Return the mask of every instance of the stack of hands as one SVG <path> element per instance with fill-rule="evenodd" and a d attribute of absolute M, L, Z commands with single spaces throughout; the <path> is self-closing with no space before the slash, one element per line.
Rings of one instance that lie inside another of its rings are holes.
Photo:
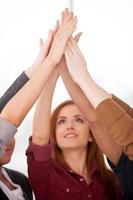
<path fill-rule="evenodd" d="M 63 69 L 66 70 L 68 70 L 71 76 L 75 82 L 81 81 L 81 77 L 83 80 L 87 76 L 87 72 L 86 68 L 87 68 L 86 62 L 83 55 L 80 50 L 77 44 L 82 34 L 81 32 L 79 33 L 74 37 L 72 35 L 76 29 L 77 22 L 77 17 L 71 12 L 67 9 L 66 9 L 62 12 L 61 17 L 61 21 L 57 20 L 55 26 L 53 30 L 50 29 L 48 32 L 48 36 L 47 40 L 43 43 L 43 39 L 40 39 L 40 52 L 37 58 L 31 67 L 27 69 L 27 75 L 30 77 L 37 67 L 44 64 L 45 62 L 43 61 L 49 60 L 54 66 L 51 70 L 55 69 L 55 73 L 59 75 Z M 80 76 L 80 81 L 79 79 Z"/>

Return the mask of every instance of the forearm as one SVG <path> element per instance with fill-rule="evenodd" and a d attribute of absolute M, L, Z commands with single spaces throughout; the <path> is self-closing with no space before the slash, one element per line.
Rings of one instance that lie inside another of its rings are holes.
<path fill-rule="evenodd" d="M 98 108 L 96 107 L 103 101 L 107 99 L 110 99 L 112 96 L 109 94 L 94 81 L 89 74 L 85 74 L 84 77 L 80 78 L 77 82 L 77 83 L 84 93 L 85 95 L 88 99 L 94 108 Z"/>
<path fill-rule="evenodd" d="M 80 109 L 84 114 L 88 120 L 88 121 L 92 122 L 96 120 L 96 113 L 94 109 L 89 101 L 83 93 L 79 86 L 73 81 L 66 67 L 62 68 L 61 67 L 59 71 L 63 81 L 71 97 L 74 102 Z"/>
<path fill-rule="evenodd" d="M 52 73 L 44 87 L 42 92 L 37 103 L 34 116 L 33 123 L 33 129 L 32 142 L 35 143 L 33 144 L 42 145 L 40 146 L 48 144 L 50 135 L 50 119 L 51 111 L 52 99 L 56 83 L 56 82 L 58 78 L 58 74 L 56 70 L 56 68 Z"/>
<path fill-rule="evenodd" d="M 5 107 L 1 114 L 2 118 L 3 118 L 12 123 L 16 126 L 18 127 L 21 123 L 32 106 L 33 105 L 40 94 L 42 89 L 48 78 L 54 67 L 53 63 L 48 59 L 46 59 L 43 63 L 37 70 L 31 78 L 27 83 L 8 103 Z"/>

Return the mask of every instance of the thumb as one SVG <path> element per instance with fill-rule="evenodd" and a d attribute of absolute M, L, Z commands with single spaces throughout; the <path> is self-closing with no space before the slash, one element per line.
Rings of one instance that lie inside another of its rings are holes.
<path fill-rule="evenodd" d="M 79 40 L 82 34 L 82 32 L 79 32 L 74 38 L 75 42 L 77 43 Z"/>
<path fill-rule="evenodd" d="M 47 56 L 48 53 L 52 42 L 53 36 L 53 31 L 51 30 L 49 30 L 47 39 L 44 44 L 42 37 L 41 39 L 40 37 L 40 47 L 42 50 L 43 55 L 46 56 Z"/>
<path fill-rule="evenodd" d="M 57 20 L 55 25 L 53 29 L 53 30 L 54 35 L 57 31 L 59 27 L 59 20 Z"/>
<path fill-rule="evenodd" d="M 39 41 L 40 47 L 41 48 L 44 44 L 44 43 L 42 38 L 41 37 Z"/>

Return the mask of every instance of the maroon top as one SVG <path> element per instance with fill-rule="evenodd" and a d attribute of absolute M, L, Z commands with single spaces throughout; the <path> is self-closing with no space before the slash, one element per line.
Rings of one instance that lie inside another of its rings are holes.
<path fill-rule="evenodd" d="M 106 192 L 101 179 L 98 169 L 94 168 L 93 169 L 91 173 L 92 181 L 89 185 L 87 183 L 83 177 L 75 172 L 69 168 L 69 169 L 64 168 L 55 161 L 51 159 L 51 145 L 49 144 L 45 146 L 40 146 L 33 144 L 30 139 L 30 143 L 26 153 L 28 162 L 28 169 L 29 177 L 33 190 L 35 194 L 36 200 L 89 200 L 87 199 L 94 200 L 112 200 L 112 199 L 107 192 Z"/>

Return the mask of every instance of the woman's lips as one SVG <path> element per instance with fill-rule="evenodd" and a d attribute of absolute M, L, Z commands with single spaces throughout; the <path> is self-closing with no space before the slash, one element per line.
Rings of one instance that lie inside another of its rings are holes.
<path fill-rule="evenodd" d="M 66 134 L 65 133 L 64 138 L 71 138 L 79 136 L 75 133 L 71 132 Z"/>

